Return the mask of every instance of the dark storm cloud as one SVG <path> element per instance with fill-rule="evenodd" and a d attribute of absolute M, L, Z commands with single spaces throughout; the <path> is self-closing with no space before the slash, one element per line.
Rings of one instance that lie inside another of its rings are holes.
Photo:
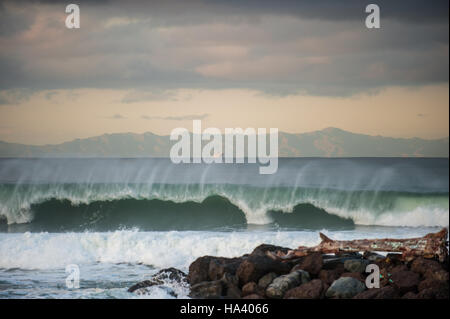
<path fill-rule="evenodd" d="M 81 12 L 81 30 L 67 30 L 64 26 L 66 1 L 17 1 L 0 3 L 0 92 L 22 88 L 45 90 L 84 88 L 107 88 L 132 90 L 122 99 L 123 103 L 174 98 L 173 90 L 184 88 L 210 89 L 239 88 L 253 89 L 272 94 L 287 94 L 299 92 L 318 95 L 347 95 L 393 85 L 420 85 L 448 82 L 448 1 L 375 1 L 381 8 L 381 30 L 367 30 L 364 25 L 366 1 L 347 0 L 297 1 L 235 1 L 173 1 L 79 1 Z"/>

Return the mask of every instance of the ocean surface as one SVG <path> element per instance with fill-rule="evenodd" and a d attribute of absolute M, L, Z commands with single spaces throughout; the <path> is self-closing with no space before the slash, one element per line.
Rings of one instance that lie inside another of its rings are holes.
<path fill-rule="evenodd" d="M 425 158 L 343 158 L 339 159 L 311 158 L 280 158 L 278 172 L 272 175 L 259 175 L 259 164 L 172 164 L 169 159 L 0 159 L 0 298 L 173 298 L 173 292 L 180 298 L 187 298 L 188 287 L 172 286 L 169 290 L 154 286 L 147 296 L 137 296 L 126 291 L 129 286 L 150 276 L 162 268 L 175 267 L 187 272 L 190 263 L 202 255 L 237 256 L 251 252 L 258 244 L 267 243 L 294 248 L 300 245 L 315 245 L 319 243 L 319 230 L 334 239 L 395 237 L 399 238 L 420 236 L 449 226 L 449 160 Z M 80 289 L 66 287 L 66 265 L 77 264 L 80 271 Z"/>

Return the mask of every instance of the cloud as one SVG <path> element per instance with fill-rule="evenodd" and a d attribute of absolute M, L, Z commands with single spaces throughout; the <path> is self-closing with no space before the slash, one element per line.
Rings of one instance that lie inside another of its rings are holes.
<path fill-rule="evenodd" d="M 76 31 L 64 28 L 64 4 L 47 1 L 7 1 L 0 5 L 0 20 L 10 21 L 0 32 L 0 90 L 24 88 L 43 90 L 87 88 L 107 88 L 131 90 L 122 99 L 122 103 L 130 103 L 176 99 L 177 89 L 226 89 L 239 88 L 256 90 L 269 94 L 280 95 L 300 92 L 313 95 L 343 96 L 376 90 L 388 86 L 414 86 L 448 82 L 448 1 L 435 0 L 432 5 L 427 1 L 378 1 L 381 11 L 382 27 L 378 30 L 367 30 L 364 25 L 364 3 L 355 0 L 289 1 L 278 2 L 262 0 L 239 1 L 235 0 L 221 1 L 135 1 L 126 3 L 111 0 L 97 3 L 86 1 L 80 3 L 82 27 Z"/>
<path fill-rule="evenodd" d="M 125 94 L 121 101 L 123 103 L 133 103 L 147 101 L 155 101 L 172 100 L 172 101 L 176 100 L 176 93 L 168 90 L 157 89 L 155 90 L 133 90 Z"/>
<path fill-rule="evenodd" d="M 127 118 L 122 115 L 117 113 L 111 116 L 106 117 L 104 117 L 108 119 L 119 120 L 125 119 Z"/>
<path fill-rule="evenodd" d="M 193 120 L 202 120 L 206 119 L 210 115 L 205 113 L 205 114 L 192 115 L 172 116 L 152 116 L 142 115 L 141 118 L 147 120 L 165 120 L 174 121 Z"/>
<path fill-rule="evenodd" d="M 0 91 L 0 105 L 16 105 L 26 101 L 30 98 L 33 93 L 33 91 L 29 89 L 11 89 L 7 90 L 4 90 Z"/>

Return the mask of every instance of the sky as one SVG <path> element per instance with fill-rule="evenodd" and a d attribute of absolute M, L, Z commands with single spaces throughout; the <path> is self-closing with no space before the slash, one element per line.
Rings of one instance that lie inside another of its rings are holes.
<path fill-rule="evenodd" d="M 358 133 L 398 137 L 440 138 L 449 136 L 449 36 L 448 1 L 334 1 L 198 0 L 173 1 L 78 1 L 81 25 L 80 29 L 67 29 L 65 25 L 67 1 L 19 1 L 0 1 L 0 140 L 28 144 L 49 144 L 104 134 L 124 132 L 167 134 L 174 128 L 185 127 L 192 130 L 192 119 L 201 119 L 204 127 L 252 127 L 275 128 L 290 133 L 300 133 L 323 129 L 331 126 Z M 368 29 L 365 25 L 365 5 L 375 3 L 380 7 L 381 29 Z"/>

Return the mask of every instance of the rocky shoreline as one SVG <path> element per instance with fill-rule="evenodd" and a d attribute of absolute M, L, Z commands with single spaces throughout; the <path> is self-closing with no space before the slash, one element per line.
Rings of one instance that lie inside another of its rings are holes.
<path fill-rule="evenodd" d="M 270 253 L 280 252 L 287 253 L 291 249 L 262 243 L 249 254 L 234 258 L 206 256 L 198 258 L 190 265 L 188 275 L 175 268 L 163 269 L 148 280 L 133 285 L 128 291 L 138 294 L 145 294 L 147 289 L 156 285 L 168 290 L 171 295 L 176 297 L 176 293 L 166 286 L 169 281 L 189 288 L 191 298 L 272 299 L 322 299 L 326 298 L 365 299 L 449 299 L 449 269 L 448 258 L 443 262 L 433 259 L 418 257 L 404 262 L 401 254 L 390 253 L 385 256 L 373 252 L 325 254 L 318 252 L 290 260 L 282 260 L 271 258 Z M 366 277 L 371 274 L 366 272 L 366 267 L 370 263 L 378 266 L 380 275 L 379 288 L 366 288 Z"/>

